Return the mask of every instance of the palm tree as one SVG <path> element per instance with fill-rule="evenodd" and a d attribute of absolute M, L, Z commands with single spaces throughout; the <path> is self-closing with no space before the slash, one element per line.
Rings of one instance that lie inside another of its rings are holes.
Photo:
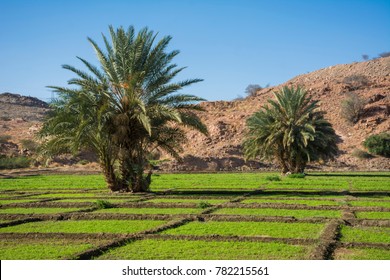
<path fill-rule="evenodd" d="M 244 149 L 244 153 L 247 159 L 253 159 L 257 157 L 267 160 L 271 160 L 275 159 L 281 167 L 283 175 L 288 172 L 295 173 L 303 173 L 306 166 L 307 162 L 313 161 L 321 159 L 326 160 L 334 157 L 337 153 L 337 137 L 334 130 L 329 122 L 324 119 L 324 112 L 319 110 L 318 101 L 312 101 L 303 88 L 285 87 L 279 91 L 274 93 L 276 100 L 269 100 L 267 105 L 263 106 L 260 111 L 253 114 L 247 121 L 247 131 L 243 145 Z"/>
<path fill-rule="evenodd" d="M 100 64 L 100 69 L 83 59 L 79 58 L 90 72 L 86 72 L 64 64 L 65 69 L 72 71 L 77 77 L 67 82 L 71 85 L 75 85 L 77 89 L 52 87 L 59 95 L 60 102 L 54 103 L 54 115 L 47 120 L 47 124 L 54 123 L 62 119 L 67 123 L 66 129 L 74 132 L 68 140 L 76 151 L 84 146 L 91 149 L 98 155 L 109 188 L 113 190 L 129 190 L 136 192 L 148 190 L 151 179 L 151 171 L 145 177 L 144 172 L 148 165 L 148 156 L 155 150 L 162 150 L 177 158 L 186 139 L 183 127 L 193 128 L 207 134 L 207 129 L 194 112 L 201 109 L 197 102 L 204 100 L 196 96 L 179 93 L 184 87 L 202 81 L 198 79 L 191 79 L 179 82 L 172 81 L 184 68 L 179 68 L 172 61 L 180 51 L 165 52 L 172 37 L 167 36 L 155 43 L 157 35 L 145 28 L 137 34 L 131 25 L 126 32 L 122 27 L 115 30 L 111 25 L 109 29 L 111 42 L 103 35 L 105 50 L 99 47 L 96 42 L 88 38 L 96 53 Z M 46 125 L 44 136 L 54 142 L 62 143 L 55 130 Z M 68 116 L 75 121 L 66 120 L 67 114 L 72 112 L 79 116 Z M 64 111 L 67 107 L 68 113 L 55 113 Z"/>

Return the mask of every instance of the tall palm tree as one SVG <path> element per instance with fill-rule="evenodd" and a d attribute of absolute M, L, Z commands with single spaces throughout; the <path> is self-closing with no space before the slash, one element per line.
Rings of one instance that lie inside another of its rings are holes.
<path fill-rule="evenodd" d="M 179 92 L 187 86 L 202 81 L 198 79 L 191 79 L 179 82 L 172 81 L 184 68 L 179 68 L 172 61 L 180 51 L 165 51 L 172 37 L 167 36 L 155 43 L 157 35 L 145 28 L 137 34 L 131 25 L 126 31 L 121 27 L 116 30 L 110 25 L 110 41 L 103 35 L 105 49 L 100 48 L 96 42 L 88 38 L 96 53 L 101 67 L 95 66 L 83 59 L 79 58 L 88 70 L 88 73 L 65 64 L 63 67 L 73 72 L 77 77 L 69 81 L 69 85 L 75 85 L 78 89 L 71 89 L 59 87 L 51 87 L 59 94 L 60 102 L 54 103 L 55 112 L 63 110 L 73 104 L 72 110 L 78 114 L 77 120 L 68 123 L 70 129 L 78 132 L 70 139 L 74 149 L 78 149 L 83 145 L 93 149 L 99 156 L 105 176 L 114 174 L 114 180 L 108 178 L 108 186 L 113 190 L 130 190 L 134 192 L 145 191 L 149 188 L 151 172 L 145 177 L 144 172 L 148 165 L 148 155 L 155 150 L 162 150 L 177 158 L 181 149 L 181 145 L 186 139 L 183 127 L 189 127 L 207 134 L 207 129 L 194 112 L 201 109 L 197 102 L 204 100 L 196 96 L 184 94 Z M 46 137 L 51 135 L 51 140 L 56 139 L 56 134 L 46 126 L 45 133 Z M 54 114 L 46 123 L 60 119 L 61 114 Z M 99 145 L 92 144 L 90 137 L 98 137 Z"/>
<path fill-rule="evenodd" d="M 253 159 L 257 157 L 268 160 L 276 160 L 282 168 L 282 173 L 302 173 L 306 166 L 307 162 L 321 159 L 326 160 L 334 157 L 337 153 L 337 137 L 334 130 L 329 122 L 324 119 L 324 112 L 319 110 L 318 101 L 312 101 L 303 88 L 285 87 L 279 91 L 274 93 L 276 100 L 269 100 L 267 105 L 263 106 L 260 111 L 253 114 L 247 121 L 247 131 L 243 145 L 246 158 Z"/>

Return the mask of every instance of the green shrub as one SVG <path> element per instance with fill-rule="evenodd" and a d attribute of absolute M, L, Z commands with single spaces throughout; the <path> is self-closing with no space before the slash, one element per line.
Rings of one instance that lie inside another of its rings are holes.
<path fill-rule="evenodd" d="M 108 201 L 104 200 L 97 200 L 96 203 L 95 203 L 98 208 L 98 209 L 102 209 L 115 208 L 115 205 L 114 205 Z"/>
<path fill-rule="evenodd" d="M 21 144 L 23 149 L 26 149 L 32 152 L 36 152 L 36 151 L 38 148 L 38 143 L 30 139 L 23 139 L 22 141 L 21 139 Z"/>
<path fill-rule="evenodd" d="M 281 180 L 280 176 L 276 175 L 269 175 L 271 176 L 267 176 L 264 178 L 268 181 L 281 181 Z"/>
<path fill-rule="evenodd" d="M 12 137 L 9 135 L 0 135 L 0 143 L 7 143 Z"/>
<path fill-rule="evenodd" d="M 296 179 L 305 178 L 305 174 L 303 173 L 292 173 L 294 174 L 289 174 L 288 173 L 287 178 L 291 178 Z"/>
<path fill-rule="evenodd" d="M 353 154 L 351 155 L 360 159 L 367 159 L 372 158 L 372 155 L 362 150 L 358 149 L 354 149 L 351 154 Z"/>
<path fill-rule="evenodd" d="M 390 157 L 390 133 L 380 133 L 382 134 L 373 135 L 369 136 L 363 143 L 363 146 L 367 148 L 368 149 L 370 153 L 386 157 Z"/>
<path fill-rule="evenodd" d="M 78 164 L 85 165 L 89 163 L 89 161 L 85 159 L 78 161 Z"/>
<path fill-rule="evenodd" d="M 369 80 L 366 76 L 362 75 L 350 75 L 352 76 L 348 76 L 343 79 L 343 83 L 347 84 L 353 90 L 359 89 L 360 88 L 369 84 Z"/>
<path fill-rule="evenodd" d="M 1 115 L 0 120 L 5 121 L 11 121 L 11 118 L 7 116 L 2 116 Z"/>
<path fill-rule="evenodd" d="M 354 124 L 354 123 L 358 122 L 364 111 L 364 107 L 366 103 L 364 99 L 353 93 L 348 93 L 346 99 L 342 101 L 341 106 L 341 114 L 343 118 L 349 122 Z"/>
<path fill-rule="evenodd" d="M 199 202 L 197 206 L 199 206 L 197 207 L 203 209 L 213 206 L 209 203 L 204 201 L 200 201 L 202 202 Z"/>
<path fill-rule="evenodd" d="M 18 157 L 14 157 L 10 158 L 6 157 L 0 158 L 0 169 L 9 169 L 26 168 L 30 166 L 30 159 L 26 157 L 22 156 Z"/>

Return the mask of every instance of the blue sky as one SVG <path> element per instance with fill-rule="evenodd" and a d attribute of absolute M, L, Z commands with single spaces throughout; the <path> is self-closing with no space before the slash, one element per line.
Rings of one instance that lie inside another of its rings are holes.
<path fill-rule="evenodd" d="M 203 82 L 191 86 L 185 92 L 211 100 L 231 100 L 244 93 L 248 84 L 277 85 L 299 75 L 332 65 L 362 61 L 362 53 L 374 57 L 382 52 L 390 51 L 390 1 L 363 0 L 345 1 L 341 0 L 291 1 L 211 0 L 121 1 L 117 0 L 103 1 L 62 0 L 56 1 L 8 1 L 0 0 L 0 92 L 10 92 L 33 96 L 47 101 L 52 95 L 47 85 L 64 86 L 72 76 L 70 72 L 61 68 L 61 64 L 69 64 L 81 68 L 76 55 L 96 63 L 94 53 L 86 38 L 90 37 L 100 43 L 101 33 L 108 34 L 108 24 L 116 27 L 133 25 L 137 30 L 146 26 L 159 33 L 160 38 L 168 34 L 173 37 L 170 47 L 181 51 L 174 62 L 187 68 L 180 74 L 179 79 L 202 78 Z"/>

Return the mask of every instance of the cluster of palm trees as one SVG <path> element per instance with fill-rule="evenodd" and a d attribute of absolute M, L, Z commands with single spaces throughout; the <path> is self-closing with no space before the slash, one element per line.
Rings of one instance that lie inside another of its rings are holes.
<path fill-rule="evenodd" d="M 183 143 L 187 140 L 184 127 L 194 129 L 206 134 L 208 129 L 194 112 L 201 109 L 198 103 L 204 99 L 179 92 L 184 88 L 202 80 L 192 79 L 179 82 L 175 81 L 176 76 L 184 69 L 171 62 L 180 51 L 166 51 L 171 38 L 167 36 L 156 42 L 156 34 L 146 28 L 136 33 L 134 27 L 114 29 L 111 25 L 109 29 L 110 34 L 109 39 L 103 35 L 104 49 L 100 48 L 94 40 L 88 39 L 96 53 L 100 67 L 95 66 L 83 59 L 79 58 L 88 71 L 82 71 L 66 64 L 62 67 L 74 73 L 76 77 L 68 81 L 69 87 L 51 87 L 57 94 L 57 99 L 51 103 L 52 109 L 46 120 L 40 133 L 42 140 L 41 155 L 49 158 L 57 154 L 89 150 L 97 156 L 108 187 L 113 191 L 128 191 L 139 192 L 148 190 L 151 180 L 151 171 L 145 174 L 155 151 L 163 151 L 178 159 Z M 324 118 L 316 102 L 312 102 L 303 89 L 285 88 L 280 92 L 275 94 L 276 100 L 269 100 L 270 107 L 266 106 L 249 118 L 247 123 L 248 131 L 244 146 L 244 152 L 248 158 L 276 158 L 282 167 L 283 172 L 302 172 L 308 161 L 335 156 L 337 150 L 335 133 L 331 126 Z"/>

